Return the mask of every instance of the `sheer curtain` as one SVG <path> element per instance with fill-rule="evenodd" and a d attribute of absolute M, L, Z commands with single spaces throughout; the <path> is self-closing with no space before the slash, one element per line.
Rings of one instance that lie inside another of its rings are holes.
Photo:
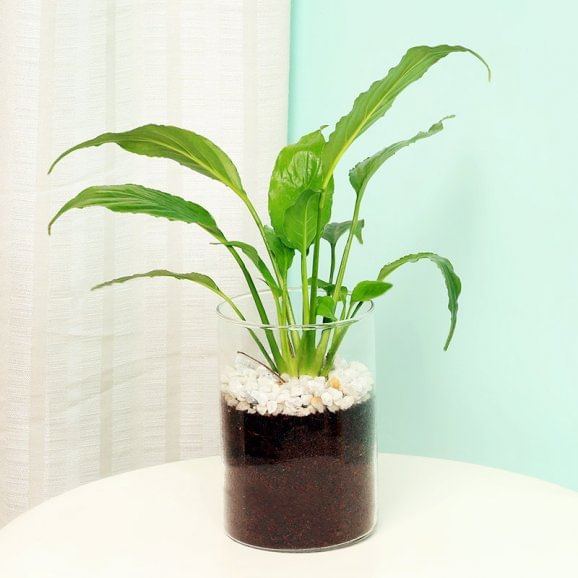
<path fill-rule="evenodd" d="M 88 288 L 102 280 L 158 267 L 207 273 L 231 293 L 244 290 L 239 275 L 226 253 L 198 228 L 134 215 L 116 215 L 99 208 L 71 212 L 55 225 L 51 238 L 47 234 L 47 221 L 65 200 L 89 185 L 135 182 L 191 198 L 209 209 L 230 238 L 255 238 L 238 198 L 218 184 L 167 161 L 134 157 L 112 145 L 78 152 L 65 159 L 51 177 L 45 174 L 50 163 L 63 149 L 105 131 L 124 130 L 150 122 L 180 125 L 210 137 L 229 153 L 261 212 L 265 210 L 267 181 L 276 150 L 285 142 L 289 43 L 289 0 L 2 0 L 0 11 L 0 74 L 2 78 L 0 180 L 0 524 L 50 496 L 97 478 L 139 467 L 217 452 L 218 446 L 217 386 L 215 348 L 214 297 L 199 287 L 169 280 L 143 280 L 93 293 Z"/>

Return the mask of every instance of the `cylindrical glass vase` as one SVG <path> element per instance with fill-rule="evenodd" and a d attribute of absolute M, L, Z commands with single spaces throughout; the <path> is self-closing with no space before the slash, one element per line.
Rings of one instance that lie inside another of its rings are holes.
<path fill-rule="evenodd" d="M 370 535 L 376 523 L 376 469 L 373 304 L 365 302 L 353 320 L 316 325 L 274 326 L 256 322 L 252 296 L 244 295 L 233 300 L 247 320 L 241 321 L 228 303 L 218 306 L 219 344 L 223 453 L 225 468 L 225 524 L 228 535 L 234 540 L 254 547 L 282 551 L 314 551 L 348 545 Z M 290 358 L 283 368 L 276 366 L 275 347 Z M 264 292 L 260 294 L 273 319 L 272 295 Z"/>

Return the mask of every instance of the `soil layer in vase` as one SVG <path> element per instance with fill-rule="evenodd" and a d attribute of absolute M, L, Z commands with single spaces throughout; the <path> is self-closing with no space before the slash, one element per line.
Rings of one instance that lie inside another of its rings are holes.
<path fill-rule="evenodd" d="M 329 548 L 355 541 L 371 532 L 374 525 L 375 476 L 374 467 L 374 400 L 370 399 L 343 411 L 315 413 L 307 416 L 263 415 L 241 411 L 222 402 L 224 455 L 225 465 L 226 527 L 230 536 L 238 541 L 257 547 L 282 550 L 303 550 Z"/>

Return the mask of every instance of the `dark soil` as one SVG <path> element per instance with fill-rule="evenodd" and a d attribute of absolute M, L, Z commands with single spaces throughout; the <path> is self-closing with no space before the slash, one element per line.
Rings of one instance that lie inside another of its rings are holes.
<path fill-rule="evenodd" d="M 250 414 L 222 404 L 224 456 L 226 466 L 225 485 L 225 510 L 227 531 L 232 538 L 250 545 L 269 549 L 298 550 L 324 548 L 346 543 L 369 533 L 374 525 L 375 482 L 374 459 L 374 404 L 372 399 L 343 411 L 318 413 L 305 417 Z"/>

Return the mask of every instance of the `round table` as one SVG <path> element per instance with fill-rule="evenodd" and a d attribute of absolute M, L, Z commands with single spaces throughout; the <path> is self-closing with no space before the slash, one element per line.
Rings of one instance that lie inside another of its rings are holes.
<path fill-rule="evenodd" d="M 52 499 L 22 515 L 0 531 L 0 577 L 5 578 L 273 578 L 354 578 L 422 578 L 562 578 L 578 576 L 578 493 L 536 479 L 484 467 L 438 459 L 382 454 L 380 458 L 380 520 L 376 532 L 364 541 L 347 548 L 317 553 L 289 554 L 262 551 L 238 545 L 223 534 L 221 519 L 221 466 L 219 458 L 206 458 L 172 463 L 119 475 L 86 485 Z"/>

